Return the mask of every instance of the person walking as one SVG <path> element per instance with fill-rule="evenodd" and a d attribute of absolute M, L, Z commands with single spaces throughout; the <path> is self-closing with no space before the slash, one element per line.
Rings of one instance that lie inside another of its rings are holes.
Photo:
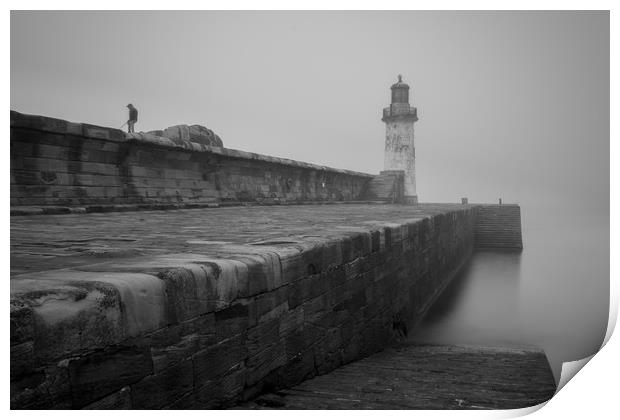
<path fill-rule="evenodd" d="M 128 129 L 128 133 L 134 133 L 134 126 L 138 119 L 138 111 L 131 103 L 126 106 L 129 110 L 129 120 L 127 121 Z"/>

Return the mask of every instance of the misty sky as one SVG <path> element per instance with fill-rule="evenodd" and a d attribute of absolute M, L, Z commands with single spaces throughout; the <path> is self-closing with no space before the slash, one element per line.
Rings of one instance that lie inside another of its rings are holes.
<path fill-rule="evenodd" d="M 141 111 L 137 130 L 146 131 L 183 123 L 205 125 L 219 134 L 227 147 L 371 173 L 382 171 L 385 130 L 380 111 L 389 104 L 389 87 L 401 72 L 412 88 L 410 96 L 420 118 L 416 125 L 417 187 L 421 201 L 457 202 L 465 195 L 473 202 L 495 202 L 499 196 L 510 202 L 547 204 L 555 208 L 571 204 L 608 219 L 609 205 L 609 13 L 603 12 L 202 12 L 11 12 L 11 110 L 119 128 L 127 119 L 125 105 L 130 101 Z"/>

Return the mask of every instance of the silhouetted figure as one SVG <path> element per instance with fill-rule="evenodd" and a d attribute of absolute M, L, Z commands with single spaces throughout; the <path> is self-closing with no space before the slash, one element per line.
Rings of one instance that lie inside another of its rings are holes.
<path fill-rule="evenodd" d="M 133 133 L 134 131 L 134 126 L 138 119 L 138 111 L 131 103 L 126 106 L 129 110 L 129 120 L 127 121 L 128 129 L 128 133 Z"/>

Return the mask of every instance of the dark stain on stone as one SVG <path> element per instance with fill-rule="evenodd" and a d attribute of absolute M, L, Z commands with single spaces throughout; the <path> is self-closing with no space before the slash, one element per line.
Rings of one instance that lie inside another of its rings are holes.
<path fill-rule="evenodd" d="M 221 267 L 216 263 L 211 262 L 207 261 L 208 262 L 196 262 L 196 263 L 201 265 L 210 267 L 213 273 L 213 275 L 215 279 L 219 279 L 221 274 Z"/>
<path fill-rule="evenodd" d="M 77 187 L 76 189 L 75 187 L 75 193 L 78 198 L 87 198 L 88 196 L 88 192 L 86 188 Z"/>
<path fill-rule="evenodd" d="M 55 172 L 49 171 L 41 171 L 40 173 L 40 177 L 43 183 L 48 184 L 52 184 L 56 182 L 57 180 L 57 175 Z"/>
<path fill-rule="evenodd" d="M 271 408 L 277 408 L 284 407 L 286 404 L 283 400 L 279 399 L 273 397 L 273 395 L 266 395 L 259 398 L 253 401 L 260 406 Z"/>
<path fill-rule="evenodd" d="M 16 299 L 11 299 L 10 324 L 10 341 L 12 345 L 18 344 L 33 339 L 34 335 L 33 320 L 33 313 L 32 308 L 27 305 L 24 301 Z"/>
<path fill-rule="evenodd" d="M 214 174 L 214 179 L 215 187 L 216 191 L 220 191 L 222 190 L 221 183 L 219 177 L 217 173 Z"/>
<path fill-rule="evenodd" d="M 230 306 L 225 309 L 215 312 L 215 321 L 218 322 L 230 319 L 245 317 L 249 317 L 249 310 L 248 305 L 240 304 L 242 303 L 238 303 Z"/>
<path fill-rule="evenodd" d="M 255 199 L 254 198 L 251 193 L 245 190 L 238 192 L 235 194 L 238 201 L 245 202 L 252 201 Z"/>
<path fill-rule="evenodd" d="M 406 338 L 408 334 L 408 329 L 407 325 L 403 319 L 401 314 L 397 312 L 392 318 L 392 328 L 397 335 L 401 338 Z"/>
<path fill-rule="evenodd" d="M 68 149 L 67 156 L 67 169 L 70 179 L 70 185 L 74 187 L 75 193 L 79 198 L 78 190 L 81 185 L 78 174 L 83 173 L 82 164 L 83 145 L 84 141 L 82 137 L 70 135 L 65 136 L 70 142 Z"/>
<path fill-rule="evenodd" d="M 91 354 L 82 358 L 71 360 L 69 364 L 69 375 L 72 392 L 74 408 L 79 408 L 127 385 L 133 384 L 153 372 L 152 360 L 149 346 L 112 346 L 104 351 Z"/>
<path fill-rule="evenodd" d="M 57 289 L 49 289 L 33 291 L 30 291 L 20 295 L 20 299 L 27 302 L 33 302 L 38 300 L 46 296 L 61 295 L 70 296 L 74 301 L 78 301 L 84 299 L 87 295 L 89 291 L 78 288 L 79 286 L 74 289 L 59 288 Z"/>
<path fill-rule="evenodd" d="M 311 263 L 312 264 L 309 264 L 307 268 L 307 272 L 309 275 L 313 275 L 318 273 L 318 271 L 315 265 Z"/>
<path fill-rule="evenodd" d="M 123 188 L 122 194 L 125 199 L 129 198 L 129 201 L 135 201 L 139 197 L 139 193 L 133 181 L 131 170 L 132 163 L 131 160 L 131 150 L 136 147 L 129 143 L 131 142 L 120 143 L 117 158 L 117 162 L 118 172 L 120 180 L 120 184 Z"/>
<path fill-rule="evenodd" d="M 284 245 L 297 244 L 297 242 L 293 241 L 287 241 L 283 240 L 279 241 L 276 240 L 272 241 L 263 241 L 249 244 L 255 246 L 265 246 L 280 245 Z"/>

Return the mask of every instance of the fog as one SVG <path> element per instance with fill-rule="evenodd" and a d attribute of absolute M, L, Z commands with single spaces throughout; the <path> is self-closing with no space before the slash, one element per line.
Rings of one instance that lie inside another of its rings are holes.
<path fill-rule="evenodd" d="M 454 202 L 468 196 L 471 202 L 516 202 L 554 212 L 567 207 L 608 222 L 609 214 L 609 12 L 412 12 L 209 12 L 32 12 L 11 13 L 11 110 L 119 128 L 127 119 L 125 105 L 131 101 L 141 112 L 136 129 L 146 131 L 184 123 L 206 125 L 220 135 L 227 147 L 371 173 L 382 171 L 384 131 L 380 110 L 389 103 L 389 88 L 400 72 L 412 89 L 410 97 L 420 116 L 416 126 L 417 185 L 421 202 Z"/>
<path fill-rule="evenodd" d="M 521 203 L 525 251 L 514 262 L 475 260 L 459 304 L 451 304 L 440 331 L 430 330 L 433 339 L 498 339 L 504 336 L 539 343 L 548 351 L 557 377 L 560 362 L 595 352 L 604 335 L 609 298 L 609 158 L 610 133 L 609 12 L 266 12 L 11 12 L 11 110 L 118 128 L 127 120 L 127 103 L 131 102 L 141 111 L 136 130 L 148 131 L 178 124 L 202 124 L 220 134 L 226 147 L 371 173 L 382 171 L 385 128 L 380 115 L 390 99 L 390 87 L 400 73 L 411 88 L 410 99 L 420 115 L 416 127 L 416 171 L 420 202 L 459 202 L 462 196 L 473 202 L 514 202 Z M 507 271 L 503 288 L 487 286 L 499 281 L 496 268 Z M 501 317 L 494 317 L 501 302 L 508 302 Z M 524 325 L 527 334 L 513 332 L 513 324 Z M 470 317 L 475 328 L 467 330 Z"/>

